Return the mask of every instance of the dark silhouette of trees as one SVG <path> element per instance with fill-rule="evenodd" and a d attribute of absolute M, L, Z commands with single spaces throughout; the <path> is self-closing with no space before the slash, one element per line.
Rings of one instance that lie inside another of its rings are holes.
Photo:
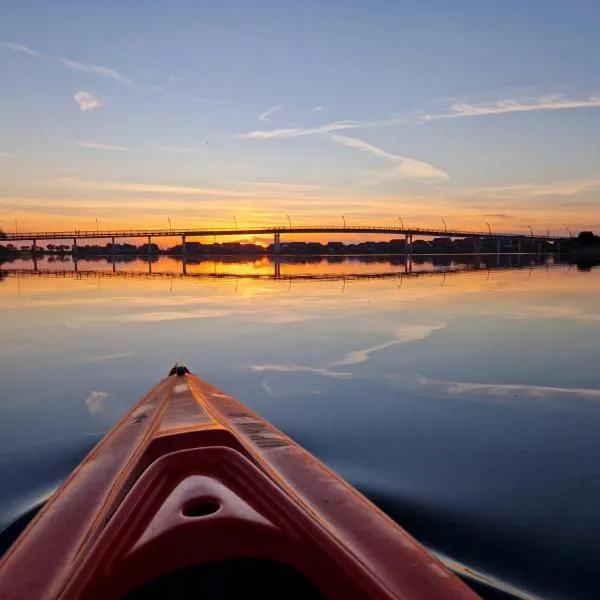
<path fill-rule="evenodd" d="M 600 245 L 600 237 L 595 235 L 592 231 L 583 231 L 579 233 L 577 239 L 579 244 L 582 246 Z"/>
<path fill-rule="evenodd" d="M 8 244 L 7 246 L 0 244 L 0 255 L 4 256 L 16 254 L 18 251 L 16 247 L 12 244 Z M 0 230 L 0 240 L 5 240 L 8 238 L 1 227 Z"/>

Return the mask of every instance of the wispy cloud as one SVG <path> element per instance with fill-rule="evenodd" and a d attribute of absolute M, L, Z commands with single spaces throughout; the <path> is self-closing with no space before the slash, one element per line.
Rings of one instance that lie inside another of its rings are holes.
<path fill-rule="evenodd" d="M 14 156 L 12 153 L 4 152 L 0 152 L 0 158 L 14 158 Z"/>
<path fill-rule="evenodd" d="M 395 167 L 382 172 L 373 173 L 362 182 L 369 185 L 377 185 L 386 181 L 394 180 L 443 181 L 449 179 L 449 175 L 440 169 L 430 164 L 412 158 L 394 154 L 371 144 L 360 140 L 334 133 L 340 131 L 365 127 L 376 127 L 390 125 L 406 121 L 401 118 L 394 117 L 380 121 L 356 121 L 352 120 L 331 122 L 320 126 L 305 128 L 300 127 L 292 128 L 282 128 L 270 130 L 257 130 L 245 133 L 241 137 L 248 139 L 267 139 L 290 138 L 309 135 L 326 135 L 331 141 L 366 152 L 393 162 Z"/>
<path fill-rule="evenodd" d="M 289 128 L 282 128 L 270 130 L 256 130 L 244 133 L 240 137 L 248 139 L 262 139 L 293 138 L 308 135 L 313 135 L 324 134 L 349 129 L 379 127 L 403 123 L 407 122 L 405 118 L 393 117 L 393 118 L 377 121 L 343 120 L 336 121 L 318 126 L 305 128 L 301 127 Z"/>
<path fill-rule="evenodd" d="M 328 186 L 318 184 L 296 183 L 288 182 L 266 181 L 231 180 L 226 183 L 237 185 L 244 187 L 260 188 L 269 191 L 275 191 L 279 192 L 283 191 L 288 192 L 307 193 L 329 189 L 332 189 Z"/>
<path fill-rule="evenodd" d="M 86 111 L 98 109 L 104 105 L 103 101 L 97 98 L 90 92 L 80 90 L 75 93 L 73 97 L 76 102 L 78 103 L 79 107 L 82 111 Z"/>
<path fill-rule="evenodd" d="M 600 189 L 600 179 L 579 179 L 545 183 L 530 183 L 501 186 L 485 187 L 477 190 L 478 194 L 484 193 L 497 195 L 501 195 L 505 197 L 531 198 L 553 196 L 562 196 L 566 197 L 585 193 L 594 190 Z"/>
<path fill-rule="evenodd" d="M 394 161 L 399 159 L 403 159 L 403 157 L 386 151 L 373 145 L 358 139 L 336 134 L 329 134 L 329 139 L 335 142 L 351 148 L 357 149 L 363 152 L 369 153 L 379 157 Z"/>
<path fill-rule="evenodd" d="M 283 128 L 271 130 L 254 130 L 240 135 L 240 137 L 248 139 L 267 139 L 290 138 L 318 133 L 323 133 L 325 130 L 320 127 L 318 128 L 309 129 L 295 128 Z"/>
<path fill-rule="evenodd" d="M 77 145 L 84 148 L 93 149 L 103 150 L 118 151 L 127 151 L 128 149 L 122 146 L 105 144 L 87 141 L 81 141 L 76 143 Z"/>
<path fill-rule="evenodd" d="M 400 124 L 426 122 L 445 119 L 487 116 L 509 113 L 589 108 L 600 108 L 600 95 L 592 95 L 582 98 L 570 98 L 554 94 L 518 99 L 505 99 L 484 103 L 454 103 L 448 110 L 436 113 L 415 112 L 403 115 L 396 115 L 379 120 L 340 120 L 313 127 L 294 127 L 265 130 L 255 130 L 244 133 L 239 136 L 248 139 L 265 139 L 292 138 L 307 135 L 321 134 L 357 128 L 369 128 L 391 126 Z M 269 108 L 260 115 L 259 119 L 268 122 L 270 113 L 281 107 L 277 105 Z M 317 106 L 310 110 L 317 113 L 325 109 L 321 106 Z"/>
<path fill-rule="evenodd" d="M 282 108 L 282 104 L 276 104 L 278 105 L 274 105 L 267 108 L 259 115 L 258 119 L 265 122 L 270 122 L 270 116 L 274 113 Z"/>
<path fill-rule="evenodd" d="M 165 85 L 172 85 L 180 83 L 186 80 L 184 79 L 186 78 L 182 77 L 173 75 L 169 75 L 165 81 Z"/>
<path fill-rule="evenodd" d="M 244 133 L 240 136 L 247 139 L 262 139 L 291 138 L 301 136 L 328 133 L 347 129 L 381 127 L 409 123 L 426 122 L 445 119 L 487 116 L 509 113 L 573 109 L 590 108 L 600 107 L 600 95 L 593 95 L 578 99 L 565 97 L 560 95 L 546 95 L 521 99 L 504 99 L 486 103 L 470 103 L 466 102 L 453 104 L 448 111 L 436 113 L 414 113 L 377 120 L 364 121 L 360 120 L 340 120 L 314 127 L 301 127 L 283 128 L 268 130 L 255 130 Z M 281 106 L 269 107 L 258 119 L 269 122 L 269 115 Z M 319 113 L 325 109 L 321 106 L 317 106 L 310 110 Z"/>
<path fill-rule="evenodd" d="M 195 153 L 197 152 L 195 149 L 191 148 L 172 146 L 170 145 L 165 145 L 147 144 L 144 148 L 157 150 L 161 151 L 172 152 L 187 154 Z"/>
<path fill-rule="evenodd" d="M 71 187 L 83 190 L 95 190 L 112 191 L 125 193 L 166 195 L 173 196 L 216 196 L 214 197 L 261 199 L 271 198 L 275 199 L 288 198 L 296 199 L 313 197 L 330 198 L 331 196 L 318 193 L 327 189 L 316 186 L 288 183 L 281 186 L 263 182 L 229 182 L 231 187 L 203 187 L 170 185 L 141 182 L 117 182 L 76 179 L 71 182 Z M 82 142 L 87 147 L 103 149 L 121 149 L 121 147 L 109 146 L 87 142 Z M 344 201 L 344 196 L 339 198 Z"/>
<path fill-rule="evenodd" d="M 110 68 L 102 66 L 70 60 L 62 57 L 59 61 L 68 68 L 79 71 L 104 77 L 126 86 L 131 87 L 135 87 L 135 82 L 131 79 L 123 75 L 119 72 Z"/>
<path fill-rule="evenodd" d="M 46 60 L 47 58 L 46 56 L 24 45 L 16 43 L 5 41 L 0 41 L 0 47 L 2 47 L 15 52 L 26 54 L 37 59 Z"/>
<path fill-rule="evenodd" d="M 483 215 L 484 217 L 492 219 L 504 220 L 508 220 L 514 217 L 506 213 L 489 213 Z"/>
<path fill-rule="evenodd" d="M 128 193 L 151 194 L 162 194 L 182 196 L 197 196 L 208 195 L 234 197 L 236 196 L 251 197 L 257 197 L 256 193 L 228 189 L 180 186 L 137 182 L 121 182 L 85 181 L 81 180 L 73 182 L 73 187 L 88 190 L 97 190 L 97 189 Z"/>
<path fill-rule="evenodd" d="M 477 104 L 465 103 L 457 103 L 452 106 L 450 112 L 425 114 L 420 118 L 424 121 L 431 121 L 444 119 L 489 116 L 501 114 L 540 111 L 550 111 L 571 109 L 594 108 L 600 108 L 600 94 L 579 99 L 569 98 L 559 95 L 547 95 L 523 99 L 506 99 L 488 103 Z"/>
<path fill-rule="evenodd" d="M 430 164 L 411 158 L 391 153 L 371 144 L 355 138 L 329 133 L 328 137 L 333 141 L 348 147 L 357 149 L 391 161 L 394 163 L 394 168 L 390 171 L 375 174 L 365 182 L 375 184 L 380 183 L 385 180 L 398 179 L 406 179 L 423 181 L 440 180 L 445 180 L 449 179 L 449 175 L 440 169 Z"/>

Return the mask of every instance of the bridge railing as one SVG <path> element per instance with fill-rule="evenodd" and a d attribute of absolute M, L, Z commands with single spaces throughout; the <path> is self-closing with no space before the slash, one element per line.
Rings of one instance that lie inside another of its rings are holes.
<path fill-rule="evenodd" d="M 421 235 L 431 237 L 468 237 L 529 239 L 553 241 L 567 238 L 559 236 L 539 235 L 523 233 L 456 230 L 413 227 L 371 226 L 373 225 L 319 226 L 290 226 L 242 227 L 225 227 L 170 229 L 131 229 L 109 230 L 82 230 L 6 233 L 3 241 L 52 240 L 90 239 L 112 238 L 175 237 L 190 236 L 235 235 L 290 233 L 387 233 L 401 235 Z"/>

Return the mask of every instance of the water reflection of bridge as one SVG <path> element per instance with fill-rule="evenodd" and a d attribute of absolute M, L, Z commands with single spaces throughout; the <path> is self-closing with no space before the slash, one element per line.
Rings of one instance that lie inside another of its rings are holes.
<path fill-rule="evenodd" d="M 341 281 L 416 278 L 427 276 L 526 269 L 549 267 L 551 263 L 541 258 L 528 255 L 503 255 L 502 259 L 490 254 L 484 262 L 481 256 L 474 256 L 471 262 L 442 261 L 440 257 L 430 257 L 433 261 L 414 264 L 412 260 L 373 260 L 374 257 L 368 257 L 362 262 L 373 266 L 384 263 L 404 268 L 377 272 L 286 273 L 281 271 L 282 261 L 276 260 L 272 261 L 273 272 L 240 273 L 233 271 L 219 271 L 218 267 L 228 266 L 229 262 L 213 262 L 214 271 L 189 271 L 187 262 L 183 260 L 181 271 L 153 271 L 153 261 L 136 261 L 145 263 L 145 270 L 118 270 L 116 261 L 111 261 L 109 269 L 79 269 L 79 261 L 74 261 L 71 269 L 55 269 L 39 268 L 36 262 L 31 269 L 15 268 L 5 268 L 0 271 L 0 277 L 36 277 L 60 279 L 181 279 L 194 280 L 227 279 L 298 281 Z M 315 261 L 294 261 L 286 264 L 295 265 L 302 264 L 309 268 Z"/>

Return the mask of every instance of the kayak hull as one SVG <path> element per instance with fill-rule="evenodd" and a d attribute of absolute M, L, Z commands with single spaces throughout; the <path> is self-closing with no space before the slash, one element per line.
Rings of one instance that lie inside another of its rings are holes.
<path fill-rule="evenodd" d="M 140 598 L 164 597 L 164 591 L 180 587 L 177 597 L 212 598 L 239 597 L 241 590 L 264 598 L 395 599 L 472 599 L 478 597 L 409 535 L 368 500 L 297 444 L 242 404 L 180 367 L 153 388 L 87 456 L 0 561 L 0 596 L 1 600 Z M 257 584 L 261 592 L 250 593 Z"/>

